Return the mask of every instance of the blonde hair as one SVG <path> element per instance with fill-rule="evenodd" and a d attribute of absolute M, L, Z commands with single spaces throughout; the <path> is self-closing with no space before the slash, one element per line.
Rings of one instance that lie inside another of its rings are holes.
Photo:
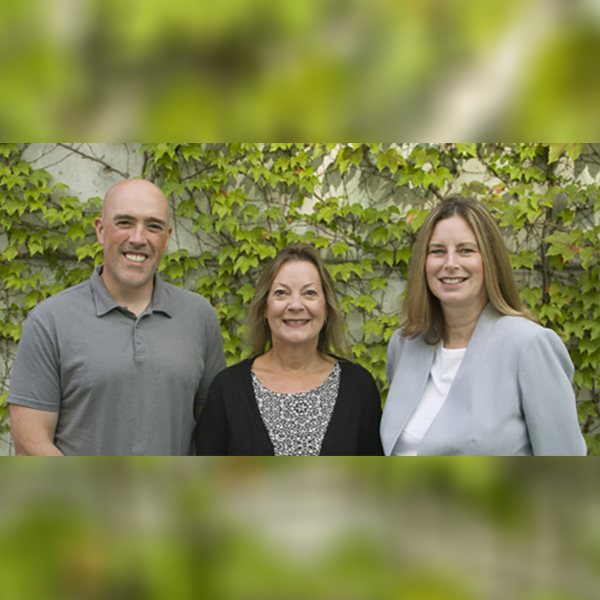
<path fill-rule="evenodd" d="M 425 341 L 430 344 L 437 344 L 445 335 L 445 323 L 441 304 L 428 288 L 426 277 L 426 264 L 429 243 L 436 226 L 440 221 L 456 216 L 463 218 L 473 231 L 482 257 L 484 273 L 484 283 L 489 301 L 495 309 L 503 315 L 524 317 L 537 323 L 536 318 L 524 305 L 519 295 L 510 261 L 508 252 L 497 223 L 484 205 L 472 199 L 453 197 L 445 200 L 431 211 L 420 230 L 414 249 L 409 271 L 406 296 L 403 308 L 402 333 L 403 337 L 415 337 L 423 333 Z"/>
<path fill-rule="evenodd" d="M 269 293 L 274 280 L 282 266 L 289 261 L 303 261 L 312 263 L 319 273 L 327 309 L 327 318 L 325 324 L 320 333 L 317 350 L 324 354 L 332 353 L 340 357 L 347 357 L 349 350 L 349 344 L 345 329 L 344 315 L 339 307 L 333 279 L 327 270 L 315 248 L 306 244 L 296 243 L 284 247 L 266 267 L 262 274 L 249 307 L 247 315 L 247 340 L 254 356 L 262 355 L 268 350 L 271 344 L 271 330 L 264 316 Z"/>

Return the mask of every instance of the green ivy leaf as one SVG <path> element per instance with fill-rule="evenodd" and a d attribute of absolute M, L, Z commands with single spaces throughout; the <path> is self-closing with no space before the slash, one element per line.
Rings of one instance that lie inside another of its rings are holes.
<path fill-rule="evenodd" d="M 461 144 L 457 143 L 456 146 L 457 150 L 462 154 L 470 158 L 477 158 L 477 143 L 465 143 Z"/>
<path fill-rule="evenodd" d="M 332 252 L 335 257 L 344 256 L 350 251 L 350 247 L 346 242 L 342 241 L 337 241 L 332 247 Z"/>
<path fill-rule="evenodd" d="M 356 301 L 357 306 L 365 309 L 367 313 L 371 313 L 377 305 L 379 303 L 372 296 L 364 295 L 359 295 Z"/>
<path fill-rule="evenodd" d="M 574 161 L 578 158 L 581 153 L 584 144 L 570 143 L 556 143 L 554 144 L 549 144 L 549 158 L 548 162 L 550 164 L 558 160 L 562 155 L 566 151 L 570 158 Z"/>

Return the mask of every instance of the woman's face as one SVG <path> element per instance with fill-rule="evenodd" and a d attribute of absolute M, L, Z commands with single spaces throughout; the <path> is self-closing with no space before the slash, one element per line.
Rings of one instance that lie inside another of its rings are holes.
<path fill-rule="evenodd" d="M 281 267 L 274 280 L 269 292 L 265 314 L 271 330 L 273 346 L 284 345 L 300 345 L 317 347 L 319 335 L 324 325 L 327 314 L 327 307 L 319 272 L 312 262 L 291 260 L 287 262 Z"/>
<path fill-rule="evenodd" d="M 469 225 L 462 217 L 454 216 L 437 223 L 430 240 L 427 251 L 426 276 L 429 289 L 440 301 L 444 309 L 461 309 L 482 311 L 488 301 L 484 280 L 483 259 L 474 233 Z"/>

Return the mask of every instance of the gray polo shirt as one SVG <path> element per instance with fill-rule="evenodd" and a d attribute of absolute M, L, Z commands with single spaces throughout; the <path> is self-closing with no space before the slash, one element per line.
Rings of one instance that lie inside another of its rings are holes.
<path fill-rule="evenodd" d="M 55 438 L 55 445 L 66 455 L 189 455 L 195 425 L 194 408 L 204 403 L 211 380 L 225 367 L 222 337 L 216 312 L 204 297 L 163 282 L 157 273 L 152 303 L 139 317 L 118 305 L 106 289 L 100 277 L 101 266 L 94 271 L 91 279 L 44 301 L 31 311 L 24 327 L 12 373 L 7 402 L 36 409 L 60 413 Z"/>

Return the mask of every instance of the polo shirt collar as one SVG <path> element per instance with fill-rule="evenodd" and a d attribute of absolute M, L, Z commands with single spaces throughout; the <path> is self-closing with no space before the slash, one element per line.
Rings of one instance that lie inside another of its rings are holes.
<path fill-rule="evenodd" d="M 168 301 L 169 295 L 166 284 L 159 275 L 157 272 L 154 278 L 154 288 L 151 306 L 152 312 L 161 312 L 172 318 L 172 311 Z"/>
<path fill-rule="evenodd" d="M 114 299 L 107 290 L 100 276 L 103 270 L 103 265 L 99 265 L 94 270 L 90 282 L 92 294 L 95 304 L 97 317 L 101 317 L 116 309 L 118 310 L 122 308 Z M 150 312 L 161 312 L 172 318 L 172 312 L 168 305 L 168 291 L 164 282 L 157 272 L 154 277 L 154 287 L 153 296 L 150 307 Z"/>

